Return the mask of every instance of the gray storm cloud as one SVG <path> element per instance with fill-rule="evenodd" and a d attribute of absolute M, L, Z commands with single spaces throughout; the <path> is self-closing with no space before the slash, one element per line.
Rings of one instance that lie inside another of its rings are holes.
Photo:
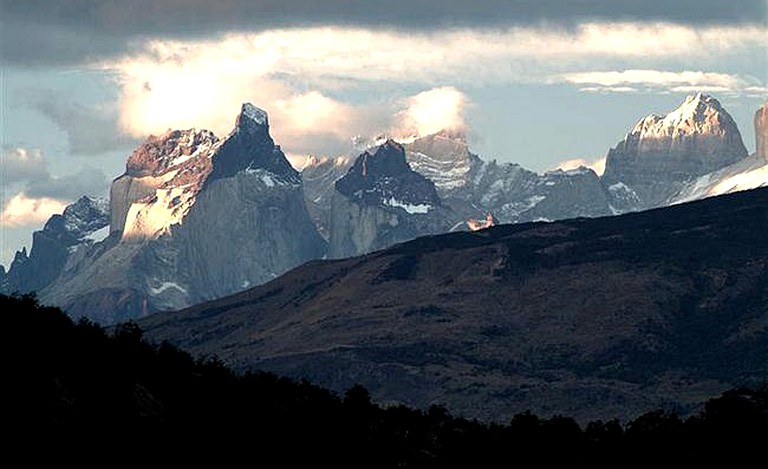
<path fill-rule="evenodd" d="M 129 149 L 137 144 L 137 140 L 123 133 L 118 124 L 118 109 L 90 106 L 86 106 L 55 95 L 49 92 L 41 91 L 30 93 L 25 98 L 31 106 L 50 119 L 59 128 L 67 134 L 71 154 L 79 156 L 87 156 L 100 155 L 111 150 Z"/>
<path fill-rule="evenodd" d="M 108 183 L 106 176 L 100 169 L 85 167 L 66 175 L 53 175 L 49 172 L 47 162 L 42 152 L 36 149 L 14 148 L 5 148 L 0 155 L 2 163 L 2 180 L 7 187 L 3 187 L 10 192 L 23 193 L 30 197 L 37 198 L 45 197 L 60 200 L 73 200 L 85 194 L 100 196 L 105 194 Z"/>
<path fill-rule="evenodd" d="M 643 0 L 478 0 L 470 3 L 465 0 L 391 0 L 386 2 L 335 0 L 232 0 L 224 2 L 201 0 L 152 0 L 83 2 L 78 0 L 0 0 L 0 51 L 2 60 L 12 64 L 37 65 L 79 63 L 126 53 L 140 40 L 153 37 L 197 38 L 237 31 L 254 32 L 283 27 L 335 25 L 426 31 L 455 27 L 484 28 L 547 24 L 554 28 L 566 28 L 580 21 L 630 21 L 671 22 L 690 25 L 765 24 L 766 7 L 764 0 L 743 0 L 735 3 L 718 0 Z"/>

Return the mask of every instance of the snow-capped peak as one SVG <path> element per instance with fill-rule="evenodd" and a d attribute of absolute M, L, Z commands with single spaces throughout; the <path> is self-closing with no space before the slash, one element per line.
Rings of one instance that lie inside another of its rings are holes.
<path fill-rule="evenodd" d="M 652 114 L 639 121 L 630 134 L 647 138 L 653 138 L 672 137 L 680 135 L 707 134 L 722 134 L 736 128 L 735 124 L 732 119 L 715 98 L 701 93 L 689 95 L 681 105 L 676 109 L 663 116 Z"/>
<path fill-rule="evenodd" d="M 705 117 L 707 108 L 711 108 L 715 111 L 721 111 L 721 104 L 714 98 L 710 96 L 698 93 L 695 95 L 689 95 L 681 106 L 667 115 L 664 119 L 665 123 L 669 125 L 674 125 L 678 126 L 684 122 L 692 118 L 697 122 L 701 122 Z"/>
<path fill-rule="evenodd" d="M 259 108 L 248 102 L 242 104 L 241 113 L 240 115 L 246 118 L 257 125 L 262 126 L 268 126 L 268 116 L 267 112 Z"/>

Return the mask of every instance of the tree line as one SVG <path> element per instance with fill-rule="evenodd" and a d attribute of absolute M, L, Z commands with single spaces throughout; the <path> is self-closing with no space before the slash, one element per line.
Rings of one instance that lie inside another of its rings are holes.
<path fill-rule="evenodd" d="M 530 412 L 518 414 L 507 423 L 482 422 L 454 416 L 442 405 L 418 410 L 401 405 L 381 407 L 373 402 L 365 387 L 354 386 L 341 395 L 308 383 L 261 372 L 237 374 L 215 357 L 196 358 L 168 343 L 152 344 L 143 339 L 140 327 L 130 322 L 110 331 L 86 319 L 75 322 L 59 309 L 40 305 L 33 295 L 0 296 L 3 387 L 2 421 L 8 450 L 29 445 L 72 457 L 101 453 L 130 459 L 161 455 L 176 461 L 200 461 L 199 457 L 246 458 L 250 465 L 269 467 L 298 465 L 372 468 L 417 467 L 523 467 L 586 466 L 604 468 L 737 464 L 761 453 L 768 438 L 768 389 L 735 389 L 708 401 L 699 414 L 685 418 L 666 411 L 649 412 L 623 425 L 616 420 L 591 422 L 583 427 L 567 416 L 541 418 Z"/>

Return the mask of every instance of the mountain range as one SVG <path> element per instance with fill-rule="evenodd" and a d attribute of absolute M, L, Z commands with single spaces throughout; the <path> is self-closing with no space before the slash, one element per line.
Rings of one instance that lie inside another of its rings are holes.
<path fill-rule="evenodd" d="M 310 158 L 300 172 L 293 169 L 270 135 L 267 113 L 250 104 L 243 104 L 232 131 L 225 139 L 201 129 L 174 130 L 149 138 L 129 156 L 124 174 L 113 180 L 109 202 L 85 197 L 54 217 L 34 236 L 31 251 L 19 250 L 8 272 L 0 268 L 2 291 L 36 292 L 43 302 L 61 306 L 74 316 L 86 316 L 107 324 L 194 305 L 263 284 L 308 261 L 362 255 L 419 237 L 497 224 L 617 215 L 762 186 L 768 182 L 767 123 L 768 104 L 756 113 L 757 153 L 748 156 L 736 123 L 715 98 L 696 93 L 666 116 L 651 115 L 639 121 L 608 155 L 603 176 L 586 167 L 537 174 L 516 164 L 486 161 L 471 152 L 463 132 L 443 131 L 405 143 L 384 139 L 354 158 Z"/>

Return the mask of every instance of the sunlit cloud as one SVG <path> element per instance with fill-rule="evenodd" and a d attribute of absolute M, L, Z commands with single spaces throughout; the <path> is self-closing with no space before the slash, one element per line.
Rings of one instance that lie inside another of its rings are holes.
<path fill-rule="evenodd" d="M 409 135 L 422 136 L 433 134 L 443 130 L 465 130 L 464 110 L 468 102 L 466 96 L 460 91 L 453 87 L 440 87 L 423 92 L 409 98 L 406 101 L 408 107 L 398 114 L 402 117 L 397 124 L 401 127 L 395 131 L 408 137 Z"/>
<path fill-rule="evenodd" d="M 582 70 L 588 64 L 629 61 L 639 64 L 651 64 L 663 60 L 708 60 L 716 54 L 738 54 L 747 49 L 765 47 L 765 29 L 755 26 L 697 27 L 664 23 L 592 23 L 567 28 L 517 27 L 502 29 L 448 29 L 406 34 L 393 30 L 371 30 L 349 27 L 320 27 L 271 30 L 255 34 L 239 33 L 203 40 L 150 40 L 137 46 L 135 55 L 95 65 L 113 73 L 120 87 L 120 121 L 123 131 L 139 138 L 174 128 L 204 127 L 224 136 L 230 131 L 241 102 L 250 101 L 269 112 L 274 138 L 292 152 L 340 152 L 353 135 L 385 132 L 409 126 L 419 134 L 463 122 L 466 100 L 450 90 L 491 84 L 530 83 L 568 84 L 590 92 L 638 92 L 650 88 L 665 92 L 690 86 L 705 90 L 726 89 L 750 89 L 758 95 L 765 85 L 758 80 L 711 72 L 671 72 L 642 68 L 614 72 Z M 438 82 L 446 86 L 402 107 L 411 109 L 391 119 L 407 96 L 377 95 L 381 84 L 390 84 L 401 89 L 430 89 Z M 346 90 L 368 88 L 367 101 L 350 102 Z"/>
<path fill-rule="evenodd" d="M 30 227 L 40 225 L 49 219 L 51 215 L 63 212 L 67 202 L 60 200 L 46 197 L 36 198 L 26 196 L 24 193 L 19 193 L 8 201 L 0 214 L 0 226 L 7 228 Z"/>
<path fill-rule="evenodd" d="M 104 194 L 108 186 L 108 182 L 102 170 L 90 167 L 82 167 L 75 171 L 67 174 L 55 175 L 50 173 L 47 160 L 41 149 L 18 147 L 0 150 L 0 177 L 5 185 L 1 188 L 5 196 L 12 193 L 22 193 L 29 199 L 41 199 L 61 200 L 77 198 L 84 193 L 96 196 Z"/>

